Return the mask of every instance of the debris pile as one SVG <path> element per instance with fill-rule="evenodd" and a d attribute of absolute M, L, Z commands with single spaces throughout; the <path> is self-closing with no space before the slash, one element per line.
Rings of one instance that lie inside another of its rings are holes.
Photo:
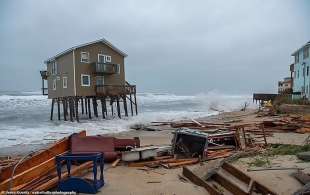
<path fill-rule="evenodd" d="M 197 185 L 204 187 L 210 194 L 220 195 L 221 194 L 245 194 L 243 195 L 252 194 L 266 194 L 275 195 L 276 193 L 259 182 L 255 180 L 229 163 L 225 162 L 208 177 L 202 178 L 196 175 L 193 171 L 186 167 L 183 167 L 183 175 L 191 181 Z"/>
<path fill-rule="evenodd" d="M 310 117 L 308 116 L 294 115 L 290 115 L 288 116 L 282 117 L 274 119 L 264 120 L 263 123 L 266 128 L 268 128 L 269 132 L 288 132 L 305 133 L 309 133 L 310 131 Z"/>

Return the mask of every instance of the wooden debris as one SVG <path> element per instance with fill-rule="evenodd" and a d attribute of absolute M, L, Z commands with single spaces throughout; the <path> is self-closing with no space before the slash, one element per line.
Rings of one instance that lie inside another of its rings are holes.
<path fill-rule="evenodd" d="M 147 183 L 161 183 L 161 181 L 147 181 Z"/>
<path fill-rule="evenodd" d="M 303 184 L 305 184 L 310 183 L 310 175 L 307 174 L 299 170 L 297 172 L 290 174 Z"/>
<path fill-rule="evenodd" d="M 127 165 L 130 167 L 145 167 L 143 166 L 154 168 L 161 166 L 165 167 L 166 168 L 173 168 L 181 166 L 188 164 L 194 164 L 199 162 L 200 161 L 196 158 L 192 159 L 191 158 L 187 159 L 180 159 L 170 158 L 172 159 L 154 160 L 140 162 L 136 162 L 130 163 Z"/>
<path fill-rule="evenodd" d="M 305 168 L 291 167 L 269 167 L 265 168 L 251 168 L 247 169 L 248 172 L 255 171 L 260 171 L 275 170 L 302 170 Z"/>
<path fill-rule="evenodd" d="M 183 167 L 183 175 L 191 181 L 197 185 L 203 186 L 209 193 L 214 195 L 223 194 L 219 189 L 223 188 L 233 194 L 246 195 L 251 194 L 252 190 L 259 194 L 264 194 L 277 195 L 273 191 L 252 178 L 230 164 L 225 162 L 221 168 L 226 171 L 216 171 L 207 181 L 199 177 L 186 167 Z M 235 182 L 234 183 L 234 178 L 245 184 L 242 184 L 248 187 L 245 189 L 243 188 Z M 226 176 L 226 172 L 230 174 L 230 177 Z"/>
<path fill-rule="evenodd" d="M 22 188 L 32 189 L 33 186 L 37 184 L 38 181 L 44 182 L 44 183 L 50 179 L 49 174 L 56 171 L 55 156 L 61 154 L 68 152 L 70 148 L 70 144 L 69 137 L 67 137 L 57 142 L 48 148 L 40 152 L 33 154 L 29 154 L 20 160 L 18 160 L 18 164 L 13 164 L 8 167 L 1 170 L 0 179 L 0 191 L 5 191 L 15 189 L 13 190 L 18 190 Z M 82 131 L 78 134 L 81 136 L 85 136 L 87 132 Z M 28 158 L 28 156 L 32 156 Z"/>
<path fill-rule="evenodd" d="M 114 168 L 117 166 L 120 161 L 119 157 L 118 159 L 117 159 L 113 162 L 111 166 Z"/>

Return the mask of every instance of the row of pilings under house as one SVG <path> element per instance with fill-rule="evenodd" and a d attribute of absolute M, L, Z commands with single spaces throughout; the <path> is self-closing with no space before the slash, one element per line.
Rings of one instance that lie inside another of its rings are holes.
<path fill-rule="evenodd" d="M 129 117 L 129 113 L 132 116 L 138 114 L 138 111 L 136 98 L 136 94 L 131 94 L 129 95 L 105 96 L 104 97 L 92 96 L 88 96 L 84 97 L 76 96 L 52 98 L 52 103 L 51 107 L 50 120 L 53 120 L 54 115 L 55 103 L 57 108 L 57 116 L 59 121 L 63 118 L 64 121 L 75 121 L 79 122 L 80 118 L 84 118 L 86 117 L 90 119 L 93 117 L 99 117 L 100 112 L 103 119 L 116 116 L 120 118 L 123 116 Z"/>

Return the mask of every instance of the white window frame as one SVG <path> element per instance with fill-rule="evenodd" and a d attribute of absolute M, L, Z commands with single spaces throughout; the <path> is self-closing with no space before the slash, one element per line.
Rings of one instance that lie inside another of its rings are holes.
<path fill-rule="evenodd" d="M 81 55 L 81 60 L 80 58 L 81 63 L 89 63 L 89 55 L 90 57 L 89 52 L 84 52 L 82 51 L 80 55 Z M 83 54 L 86 54 L 87 56 L 87 58 L 82 58 Z M 84 60 L 86 61 L 83 61 Z"/>
<path fill-rule="evenodd" d="M 58 89 L 57 88 L 57 80 L 55 79 L 53 79 L 52 88 L 54 90 Z"/>
<path fill-rule="evenodd" d="M 100 59 L 99 61 L 101 55 L 102 56 L 104 57 L 103 60 L 104 58 L 103 63 L 107 62 L 106 61 L 106 59 L 104 54 L 98 54 L 98 63 L 100 63 Z"/>
<path fill-rule="evenodd" d="M 51 64 L 51 71 L 52 75 L 56 75 L 57 73 L 57 62 L 55 61 L 54 60 Z"/>
<path fill-rule="evenodd" d="M 107 55 L 105 56 L 106 60 L 105 58 L 106 62 L 112 63 L 111 62 L 111 56 Z"/>
<path fill-rule="evenodd" d="M 90 76 L 91 75 L 85 74 L 81 74 L 81 86 L 88 87 L 89 87 L 91 83 Z M 83 81 L 83 77 L 85 76 L 89 77 L 88 78 L 89 83 L 88 84 L 84 84 Z"/>
<path fill-rule="evenodd" d="M 100 62 L 99 58 L 100 60 L 100 56 L 103 56 L 103 63 L 109 62 L 110 64 L 112 60 L 111 56 L 103 54 L 98 54 L 98 62 Z"/>
<path fill-rule="evenodd" d="M 69 77 L 65 76 L 63 78 L 63 88 L 67 88 L 68 84 L 68 78 Z"/>

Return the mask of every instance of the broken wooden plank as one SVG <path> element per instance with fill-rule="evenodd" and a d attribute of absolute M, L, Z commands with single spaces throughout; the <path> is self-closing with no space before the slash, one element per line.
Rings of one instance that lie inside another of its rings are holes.
<path fill-rule="evenodd" d="M 199 162 L 199 159 L 193 159 L 191 160 L 187 160 L 179 162 L 167 163 L 167 167 L 170 168 L 175 168 L 181 166 L 194 164 Z"/>
<path fill-rule="evenodd" d="M 55 156 L 69 150 L 70 146 L 69 137 L 67 137 L 57 142 L 50 147 L 36 154 L 30 158 L 22 162 L 16 167 L 15 171 L 15 175 L 19 174 L 50 159 Z M 0 182 L 1 182 L 11 177 L 13 169 L 14 169 L 14 165 L 11 166 L 1 170 L 0 178 Z M 86 131 L 82 131 L 77 134 L 80 136 L 86 136 Z"/>
<path fill-rule="evenodd" d="M 248 172 L 255 171 L 261 171 L 276 170 L 302 170 L 305 168 L 291 167 L 269 167 L 265 168 L 251 168 L 247 169 Z"/>
<path fill-rule="evenodd" d="M 141 167 L 152 164 L 153 162 L 153 164 L 156 163 L 154 164 L 167 163 L 173 163 L 187 161 L 191 159 L 179 159 L 171 158 L 171 159 L 155 160 L 147 161 L 137 162 L 133 162 L 128 164 L 128 167 Z"/>
<path fill-rule="evenodd" d="M 35 191 L 46 191 L 51 189 L 52 188 L 57 186 L 58 182 L 58 176 L 57 176 L 53 178 L 39 186 L 38 186 L 32 190 Z M 93 167 L 93 163 L 91 162 L 87 162 L 71 169 L 71 175 L 77 175 L 81 174 L 84 170 L 88 170 L 88 169 Z M 62 174 L 62 178 L 67 178 L 68 176 L 68 172 Z"/>
<path fill-rule="evenodd" d="M 233 166 L 229 163 L 227 163 L 225 162 L 222 166 L 222 168 L 228 172 L 232 175 L 237 178 L 241 181 L 247 184 L 249 184 L 251 180 L 251 178 L 243 172 Z"/>
<path fill-rule="evenodd" d="M 113 162 L 111 166 L 114 168 L 117 166 L 120 161 L 119 157 L 118 159 L 117 159 Z"/>
<path fill-rule="evenodd" d="M 201 186 L 205 188 L 211 195 L 221 195 L 222 193 L 217 190 L 210 185 L 205 181 L 193 173 L 190 169 L 185 166 L 183 168 L 183 172 L 182 172 L 184 176 L 185 177 L 191 181 L 193 183 L 199 186 Z"/>
<path fill-rule="evenodd" d="M 42 177 L 43 176 L 53 169 L 55 169 L 56 165 L 55 161 L 55 157 L 52 158 L 36 166 L 32 167 L 29 169 L 12 177 L 12 180 L 10 177 L 2 182 L 1 184 L 0 182 L 0 191 L 4 191 L 9 190 L 14 187 L 28 182 L 36 178 Z"/>
<path fill-rule="evenodd" d="M 247 175 L 242 171 L 238 169 L 229 163 L 225 162 L 224 162 L 222 166 L 223 170 L 224 169 L 232 175 L 242 181 L 247 184 L 251 184 L 250 183 L 252 179 L 251 177 Z M 255 180 L 253 185 L 255 185 L 256 189 L 263 193 L 264 194 L 276 195 L 278 193 L 276 193 L 272 190 L 267 187 L 256 180 Z"/>
<path fill-rule="evenodd" d="M 290 174 L 297 179 L 297 180 L 303 184 L 305 184 L 310 183 L 310 175 L 306 174 L 305 173 L 301 171 L 297 171 L 297 172 Z"/>
<path fill-rule="evenodd" d="M 213 175 L 211 179 L 213 179 L 218 183 L 228 190 L 229 191 L 235 194 L 242 195 L 247 195 L 247 192 L 246 192 L 240 188 L 241 187 L 234 182 L 228 179 L 226 176 L 219 172 L 215 172 L 217 173 Z"/>

